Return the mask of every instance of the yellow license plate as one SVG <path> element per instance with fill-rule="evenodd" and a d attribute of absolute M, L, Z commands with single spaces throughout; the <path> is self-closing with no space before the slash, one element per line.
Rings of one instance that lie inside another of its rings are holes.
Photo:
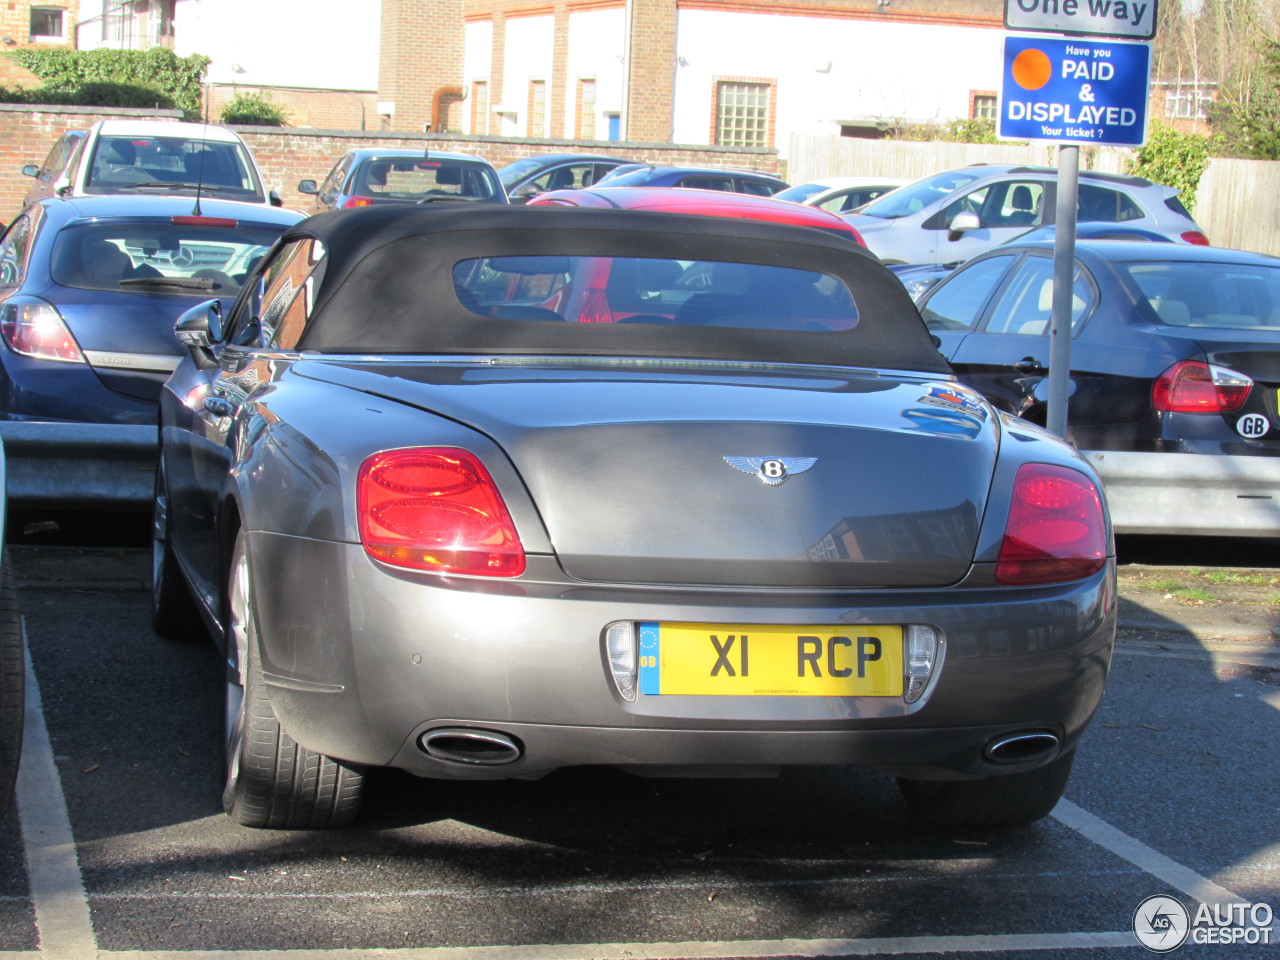
<path fill-rule="evenodd" d="M 901 696 L 903 692 L 902 627 L 893 625 L 745 625 L 639 622 L 639 678 L 641 694 L 652 695 L 828 696 Z"/>

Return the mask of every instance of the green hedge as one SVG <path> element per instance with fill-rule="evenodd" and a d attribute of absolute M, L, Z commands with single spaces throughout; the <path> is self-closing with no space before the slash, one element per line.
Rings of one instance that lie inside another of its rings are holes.
<path fill-rule="evenodd" d="M 220 117 L 222 123 L 227 124 L 267 126 L 288 126 L 286 112 L 267 97 L 256 93 L 239 93 L 223 107 Z"/>
<path fill-rule="evenodd" d="M 165 47 L 154 47 L 143 51 L 101 49 L 86 51 L 58 49 L 24 49 L 4 52 L 5 56 L 32 72 L 44 85 L 38 90 L 13 90 L 0 88 L 0 99 L 11 102 L 117 107 L 178 108 L 189 120 L 201 119 L 202 83 L 210 58 L 197 54 L 181 58 Z"/>
<path fill-rule="evenodd" d="M 1149 129 L 1147 143 L 1136 151 L 1134 158 L 1127 165 L 1127 172 L 1181 190 L 1179 198 L 1189 212 L 1194 210 L 1199 181 L 1209 165 L 1214 145 L 1214 139 L 1198 134 L 1181 132 L 1163 124 L 1153 123 Z"/>

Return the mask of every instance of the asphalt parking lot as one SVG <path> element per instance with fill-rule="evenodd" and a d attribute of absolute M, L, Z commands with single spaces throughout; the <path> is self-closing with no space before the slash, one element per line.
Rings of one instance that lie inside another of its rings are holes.
<path fill-rule="evenodd" d="M 331 833 L 257 832 L 236 827 L 220 814 L 219 669 L 211 645 L 164 642 L 148 629 L 147 552 L 131 547 L 13 547 L 34 683 L 17 805 L 0 824 L 0 960 L 43 958 L 361 960 L 376 958 L 613 958 L 916 956 L 1064 958 L 1149 956 L 1134 934 L 1134 912 L 1152 895 L 1217 906 L 1222 919 L 1280 905 L 1280 840 L 1275 813 L 1280 713 L 1280 653 L 1271 630 L 1272 569 L 1260 566 L 1246 591 L 1215 584 L 1220 596 L 1185 601 L 1158 563 L 1138 563 L 1121 582 L 1123 626 L 1106 697 L 1083 745 L 1065 801 L 1042 823 L 1021 831 L 936 832 L 912 821 L 889 779 L 855 771 L 796 769 L 775 780 L 709 781 L 644 780 L 605 770 L 570 771 L 535 782 L 439 784 L 381 772 L 356 827 Z M 1174 957 L 1273 957 L 1275 934 L 1245 923 L 1196 927 L 1230 944 L 1188 941 Z"/>

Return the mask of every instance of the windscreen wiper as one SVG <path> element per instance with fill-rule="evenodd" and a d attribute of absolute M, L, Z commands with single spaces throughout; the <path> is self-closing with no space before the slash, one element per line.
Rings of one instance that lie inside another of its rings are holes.
<path fill-rule="evenodd" d="M 210 291 L 226 285 L 210 277 L 177 277 L 155 276 L 153 277 L 142 277 L 126 278 L 119 281 L 120 286 L 137 286 L 172 287 Z"/>
<path fill-rule="evenodd" d="M 199 190 L 203 192 L 218 192 L 227 188 L 205 184 L 200 184 L 193 182 L 174 182 L 158 181 L 147 181 L 129 185 L 131 189 L 146 190 L 166 190 L 170 191 L 185 190 Z"/>
<path fill-rule="evenodd" d="M 424 204 L 436 202 L 481 202 L 484 198 L 469 195 L 455 194 L 442 194 L 427 196 L 415 201 L 418 204 Z"/>

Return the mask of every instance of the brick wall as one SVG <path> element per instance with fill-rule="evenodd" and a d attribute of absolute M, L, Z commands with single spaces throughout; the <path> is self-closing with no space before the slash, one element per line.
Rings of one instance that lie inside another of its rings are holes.
<path fill-rule="evenodd" d="M 390 130 L 421 133 L 428 122 L 436 130 L 459 129 L 462 92 L 460 85 L 463 69 L 463 0 L 382 0 L 378 100 L 394 102 L 396 109 L 389 122 Z"/>
<path fill-rule="evenodd" d="M 370 91 L 344 90 L 325 90 L 278 87 L 265 87 L 241 84 L 237 85 L 210 85 L 206 88 L 207 116 L 217 123 L 224 107 L 238 94 L 258 94 L 285 111 L 288 126 L 323 129 L 345 129 L 375 131 L 383 129 L 383 123 L 376 111 L 377 94 Z"/>
<path fill-rule="evenodd" d="M 0 4 L 0 36 L 9 38 L 14 42 L 9 45 L 4 45 L 3 49 L 20 49 L 28 47 L 39 49 L 53 49 L 74 47 L 74 37 L 75 25 L 79 18 L 79 0 L 50 0 L 50 2 L 34 3 L 30 0 L 3 0 Z M 58 7 L 63 9 L 64 43 L 32 43 L 30 39 L 31 16 L 30 11 L 32 6 Z"/>
<path fill-rule="evenodd" d="M 522 157 L 543 153 L 582 152 L 601 153 L 652 162 L 747 168 L 772 173 L 780 172 L 777 151 L 708 147 L 646 142 L 612 142 L 449 135 L 292 128 L 235 127 L 255 154 L 269 188 L 278 190 L 287 206 L 309 212 L 314 198 L 296 192 L 299 179 L 321 180 L 340 156 L 348 150 L 366 146 L 397 148 L 423 147 L 481 155 L 498 167 Z M 111 111 L 101 108 L 52 107 L 0 104 L 0 218 L 6 225 L 18 212 L 32 181 L 19 172 L 23 164 L 41 162 L 56 139 L 67 130 L 86 127 L 100 119 L 129 118 L 178 118 L 178 111 L 128 110 Z"/>
<path fill-rule="evenodd" d="M 631 0 L 631 33 L 625 125 L 626 134 L 637 139 L 663 142 L 670 139 L 672 131 L 672 97 L 676 64 L 676 4 L 670 0 Z"/>

